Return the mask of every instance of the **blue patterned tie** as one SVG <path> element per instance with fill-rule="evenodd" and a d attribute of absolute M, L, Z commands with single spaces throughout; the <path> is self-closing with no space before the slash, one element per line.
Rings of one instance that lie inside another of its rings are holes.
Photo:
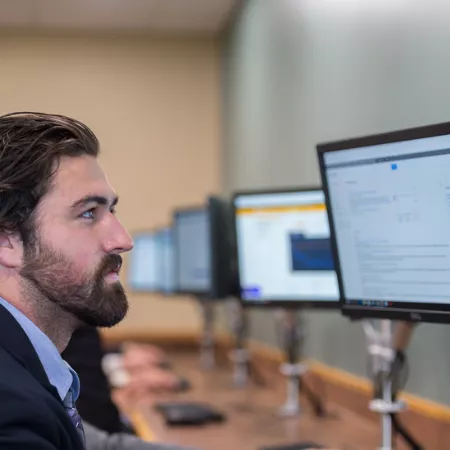
<path fill-rule="evenodd" d="M 73 393 L 70 389 L 67 395 L 64 400 L 64 405 L 72 422 L 76 429 L 84 446 L 85 446 L 85 440 L 84 429 L 82 423 L 81 417 L 79 415 L 74 403 L 73 398 Z"/>

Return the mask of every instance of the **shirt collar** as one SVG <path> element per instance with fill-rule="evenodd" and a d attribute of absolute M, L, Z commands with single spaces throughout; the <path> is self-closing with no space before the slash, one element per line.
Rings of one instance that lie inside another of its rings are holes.
<path fill-rule="evenodd" d="M 25 332 L 34 348 L 50 382 L 57 390 L 62 402 L 66 397 L 70 389 L 74 402 L 78 397 L 80 389 L 80 384 L 79 379 L 76 373 L 62 358 L 58 350 L 51 340 L 29 319 L 21 312 L 7 301 L 0 297 L 0 304 L 6 308 L 14 317 Z"/>

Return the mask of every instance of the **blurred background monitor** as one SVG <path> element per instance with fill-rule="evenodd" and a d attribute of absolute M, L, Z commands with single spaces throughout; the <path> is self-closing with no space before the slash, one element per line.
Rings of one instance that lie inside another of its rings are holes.
<path fill-rule="evenodd" d="M 233 202 L 237 245 L 239 284 L 240 296 L 244 304 L 255 306 L 287 306 L 323 308 L 339 308 L 339 293 L 330 240 L 329 226 L 323 190 L 319 189 L 297 189 L 286 191 L 243 192 L 235 194 Z"/>
<path fill-rule="evenodd" d="M 229 204 L 225 201 L 217 197 L 209 197 L 205 206 L 175 210 L 173 220 L 175 267 L 175 283 L 178 293 L 191 295 L 213 299 L 221 299 L 230 295 L 232 283 L 231 278 L 232 255 L 230 233 L 232 224 L 231 220 Z"/>
<path fill-rule="evenodd" d="M 167 227 L 156 231 L 155 236 L 156 249 L 157 267 L 156 289 L 159 293 L 167 295 L 173 294 L 175 291 L 174 253 L 173 234 L 172 228 Z"/>
<path fill-rule="evenodd" d="M 341 288 L 344 314 L 357 318 L 368 317 L 449 323 L 450 316 L 450 123 L 442 124 L 318 145 L 320 166 L 328 204 L 339 281 Z"/>
<path fill-rule="evenodd" d="M 143 292 L 156 292 L 157 288 L 158 272 L 158 267 L 156 243 L 156 235 L 154 231 L 136 233 L 133 237 L 134 243 L 134 247 L 130 254 L 128 270 L 128 285 L 132 291 Z"/>

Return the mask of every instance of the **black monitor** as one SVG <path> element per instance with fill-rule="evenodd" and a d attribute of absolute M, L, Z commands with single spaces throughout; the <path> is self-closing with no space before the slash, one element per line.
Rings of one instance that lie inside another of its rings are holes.
<path fill-rule="evenodd" d="M 134 248 L 130 253 L 128 269 L 128 285 L 131 290 L 137 292 L 157 292 L 158 264 L 156 252 L 156 235 L 154 231 L 144 231 L 134 234 L 133 238 L 134 242 Z"/>
<path fill-rule="evenodd" d="M 156 290 L 163 295 L 172 295 L 175 291 L 174 253 L 173 231 L 171 227 L 166 227 L 156 231 L 155 236 L 155 240 L 157 263 L 157 267 Z"/>
<path fill-rule="evenodd" d="M 339 294 L 330 241 L 329 226 L 323 190 L 317 188 L 274 191 L 239 192 L 233 198 L 240 298 L 245 306 L 262 306 L 320 308 L 339 308 Z"/>
<path fill-rule="evenodd" d="M 175 210 L 173 221 L 175 265 L 175 282 L 178 293 L 191 295 L 211 299 L 222 299 L 231 294 L 231 265 L 230 230 L 231 226 L 230 209 L 227 202 L 217 197 L 209 197 L 205 206 Z"/>
<path fill-rule="evenodd" d="M 450 322 L 450 123 L 446 123 L 318 145 L 319 160 L 330 220 L 339 283 L 342 294 L 343 313 L 354 318 L 368 317 L 431 322 Z"/>

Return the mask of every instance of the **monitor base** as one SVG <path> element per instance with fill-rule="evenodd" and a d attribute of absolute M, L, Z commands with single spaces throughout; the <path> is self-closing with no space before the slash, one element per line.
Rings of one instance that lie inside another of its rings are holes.
<path fill-rule="evenodd" d="M 302 359 L 303 355 L 303 348 L 305 333 L 304 325 L 305 321 L 301 314 L 301 309 L 289 308 L 284 311 L 280 320 L 283 326 L 283 340 L 287 363 L 281 364 L 280 369 L 281 373 L 287 378 L 287 397 L 285 402 L 279 411 L 279 415 L 283 417 L 292 417 L 301 415 L 302 411 L 299 399 L 299 394 L 303 393 L 311 405 L 317 417 L 322 417 L 326 415 L 324 406 L 320 398 L 307 387 L 304 381 L 303 377 L 307 371 L 307 365 L 296 362 Z"/>
<path fill-rule="evenodd" d="M 410 447 L 413 450 L 424 450 L 398 421 L 398 414 L 406 410 L 406 403 L 397 400 L 398 379 L 400 375 L 401 365 L 395 364 L 396 360 L 396 352 L 393 347 L 392 324 L 390 320 L 382 320 L 378 329 L 374 326 L 373 321 L 365 320 L 362 323 L 363 329 L 366 336 L 366 342 L 368 353 L 371 357 L 375 398 L 370 402 L 369 407 L 370 410 L 380 415 L 382 434 L 382 441 L 379 450 L 395 450 L 396 446 L 394 441 L 395 433 L 399 434 Z"/>
<path fill-rule="evenodd" d="M 200 346 L 200 364 L 203 370 L 210 371 L 216 367 L 215 349 L 214 328 L 214 306 L 213 302 L 203 298 L 198 298 L 202 313 L 203 319 L 203 331 Z"/>

